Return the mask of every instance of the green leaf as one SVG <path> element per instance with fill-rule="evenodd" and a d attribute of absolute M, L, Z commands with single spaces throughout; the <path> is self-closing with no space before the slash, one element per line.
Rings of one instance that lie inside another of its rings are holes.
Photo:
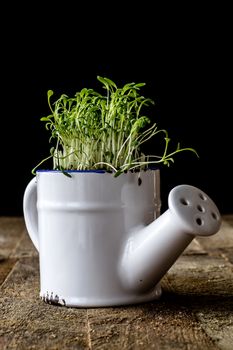
<path fill-rule="evenodd" d="M 50 109 L 53 113 L 53 110 L 50 103 L 50 100 L 51 96 L 55 93 L 51 90 L 48 90 L 47 93 L 48 104 L 50 108 Z"/>
<path fill-rule="evenodd" d="M 146 83 L 138 83 L 134 85 L 134 88 L 138 89 L 146 85 Z"/>
<path fill-rule="evenodd" d="M 49 100 L 54 93 L 52 90 L 48 90 L 47 92 L 47 96 Z"/>
<path fill-rule="evenodd" d="M 112 86 L 116 89 L 117 89 L 117 85 L 111 80 L 110 79 L 105 77 L 106 78 L 104 78 L 107 83 L 111 86 Z"/>
<path fill-rule="evenodd" d="M 97 76 L 97 79 L 102 83 L 105 85 L 108 85 L 106 81 L 103 77 L 99 76 Z"/>

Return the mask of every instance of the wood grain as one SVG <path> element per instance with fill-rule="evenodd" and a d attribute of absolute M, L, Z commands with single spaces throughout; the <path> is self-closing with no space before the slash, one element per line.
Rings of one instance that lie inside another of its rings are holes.
<path fill-rule="evenodd" d="M 211 350 L 222 349 L 227 350 L 232 348 L 233 338 L 233 217 L 229 215 L 223 218 L 223 223 L 218 234 L 207 239 L 197 239 L 189 246 L 167 273 L 161 281 L 163 292 L 161 299 L 154 302 L 124 307 L 106 308 L 69 308 L 46 304 L 39 297 L 39 257 L 27 234 L 22 218 L 0 218 L 0 349 L 65 349 L 167 349 L 206 349 Z"/>

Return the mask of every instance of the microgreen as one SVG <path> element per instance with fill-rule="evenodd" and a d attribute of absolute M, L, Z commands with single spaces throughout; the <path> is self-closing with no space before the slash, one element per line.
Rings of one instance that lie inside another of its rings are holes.
<path fill-rule="evenodd" d="M 65 172 L 67 170 L 79 170 L 102 169 L 113 171 L 116 177 L 125 171 L 139 169 L 146 169 L 150 166 L 161 164 L 169 166 L 171 162 L 174 162 L 174 155 L 182 151 L 192 151 L 197 155 L 196 151 L 192 148 L 181 148 L 179 143 L 176 149 L 170 152 L 168 150 L 170 140 L 168 133 L 165 129 L 159 129 L 157 123 L 152 123 L 148 117 L 142 113 L 147 106 L 154 104 L 154 101 L 141 95 L 140 92 L 145 83 L 127 83 L 123 87 L 119 88 L 113 81 L 108 78 L 97 76 L 98 81 L 101 83 L 106 93 L 102 94 L 92 89 L 83 88 L 72 97 L 63 94 L 56 100 L 52 104 L 51 99 L 54 94 L 52 90 L 47 91 L 48 103 L 51 114 L 40 119 L 45 123 L 46 128 L 50 133 L 50 140 L 54 145 L 50 151 L 50 156 L 45 158 L 33 169 L 32 173 L 44 162 L 51 158 L 53 159 L 53 169 L 57 169 Z M 152 138 L 161 135 L 164 146 L 163 151 L 161 155 L 146 155 L 142 152 L 141 146 Z"/>

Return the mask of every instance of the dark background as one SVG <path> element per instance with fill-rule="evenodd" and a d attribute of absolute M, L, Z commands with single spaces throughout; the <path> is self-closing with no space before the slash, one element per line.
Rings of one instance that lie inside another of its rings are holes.
<path fill-rule="evenodd" d="M 5 22 L 1 29 L 1 108 L 0 139 L 1 153 L 0 172 L 1 188 L 0 215 L 22 215 L 22 203 L 25 187 L 32 177 L 31 170 L 41 160 L 49 154 L 48 134 L 39 118 L 48 115 L 47 90 L 52 89 L 57 97 L 62 93 L 70 95 L 84 87 L 93 87 L 101 90 L 101 85 L 96 80 L 97 75 L 105 76 L 115 81 L 119 86 L 128 82 L 145 82 L 146 86 L 142 91 L 144 95 L 155 100 L 155 106 L 150 112 L 151 119 L 157 122 L 159 127 L 167 129 L 171 140 L 171 147 L 176 147 L 177 142 L 181 142 L 181 146 L 196 148 L 200 158 L 188 152 L 175 155 L 175 162 L 170 168 L 161 167 L 162 202 L 165 210 L 169 191 L 176 185 L 184 183 L 199 187 L 213 199 L 223 214 L 233 213 L 232 194 L 232 133 L 231 128 L 232 112 L 230 91 L 232 91 L 230 23 L 229 17 L 230 10 L 218 5 L 206 8 L 202 5 L 178 6 L 163 8 L 155 4 L 151 7 L 145 2 L 138 7 L 133 3 L 110 3 L 94 5 L 90 3 L 83 7 L 74 6 L 72 2 L 50 8 L 36 5 L 30 6 L 15 5 L 1 12 Z M 155 145 L 151 140 L 147 147 L 149 153 L 156 153 Z"/>

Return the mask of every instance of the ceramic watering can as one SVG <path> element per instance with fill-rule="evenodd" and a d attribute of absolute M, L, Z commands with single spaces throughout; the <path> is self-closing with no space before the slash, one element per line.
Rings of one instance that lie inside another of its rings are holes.
<path fill-rule="evenodd" d="M 40 270 L 40 297 L 48 303 L 73 307 L 95 307 L 134 304 L 158 299 L 161 294 L 160 280 L 196 235 L 207 236 L 215 233 L 220 229 L 221 219 L 219 211 L 215 204 L 201 189 L 188 185 L 180 185 L 172 189 L 168 198 L 169 207 L 160 217 L 160 170 L 148 170 L 137 173 L 127 172 L 115 178 L 113 174 L 102 171 L 70 171 L 66 175 L 59 171 L 38 171 L 25 190 L 23 204 L 25 222 L 30 238 L 39 252 Z"/>

